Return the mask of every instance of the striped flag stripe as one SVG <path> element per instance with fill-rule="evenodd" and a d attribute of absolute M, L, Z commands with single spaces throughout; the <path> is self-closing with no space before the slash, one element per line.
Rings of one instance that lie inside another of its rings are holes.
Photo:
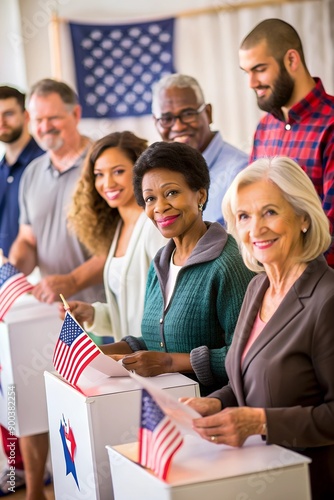
<path fill-rule="evenodd" d="M 53 363 L 57 371 L 63 376 L 65 380 L 74 385 L 76 384 L 80 376 L 83 371 L 95 357 L 99 355 L 100 351 L 87 334 L 71 315 L 67 312 L 63 323 L 59 338 L 56 344 L 53 357 Z"/>
<path fill-rule="evenodd" d="M 33 289 L 33 285 L 27 281 L 26 277 L 13 266 L 7 263 L 2 266 L 1 271 L 4 275 L 4 280 L 1 286 L 0 291 L 0 320 L 2 320 L 9 310 L 17 298 Z"/>
<path fill-rule="evenodd" d="M 155 472 L 159 478 L 165 480 L 173 457 L 176 452 L 181 446 L 183 442 L 183 438 L 179 430 L 170 417 L 166 416 L 159 406 L 151 396 L 146 389 L 142 389 L 141 425 L 139 431 L 139 463 L 145 467 L 149 468 Z"/>

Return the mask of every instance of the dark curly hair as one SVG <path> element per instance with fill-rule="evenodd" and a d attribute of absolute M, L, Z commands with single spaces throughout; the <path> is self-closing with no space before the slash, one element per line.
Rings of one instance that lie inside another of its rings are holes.
<path fill-rule="evenodd" d="M 86 156 L 82 172 L 72 199 L 72 204 L 68 216 L 68 222 L 70 229 L 74 230 L 78 238 L 92 254 L 96 255 L 107 254 L 111 244 L 120 216 L 118 210 L 109 206 L 107 202 L 100 196 L 95 188 L 94 166 L 97 160 L 106 149 L 113 148 L 119 148 L 134 164 L 147 146 L 147 141 L 138 137 L 128 130 L 123 132 L 114 132 L 96 141 L 91 147 Z"/>
<path fill-rule="evenodd" d="M 133 183 L 134 181 L 134 192 L 137 202 L 140 206 L 145 207 L 145 203 L 142 194 L 142 181 L 145 174 L 149 171 L 158 168 L 162 168 L 181 173 L 184 177 L 190 189 L 194 191 L 204 188 L 207 192 L 207 198 L 204 207 L 206 206 L 208 199 L 208 194 L 210 183 L 210 177 L 208 167 L 204 158 L 199 151 L 185 144 L 176 142 L 167 142 L 161 141 L 154 143 L 145 150 L 136 162 L 133 170 L 134 174 Z"/>

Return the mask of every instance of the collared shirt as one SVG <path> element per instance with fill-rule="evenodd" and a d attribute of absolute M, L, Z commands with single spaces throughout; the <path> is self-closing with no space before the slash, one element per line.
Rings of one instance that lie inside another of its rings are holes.
<path fill-rule="evenodd" d="M 332 244 L 326 256 L 329 265 L 334 268 L 334 243 L 333 239 L 334 231 L 334 97 L 327 94 L 319 78 L 314 78 L 316 85 L 308 95 L 289 110 L 287 123 L 271 114 L 266 114 L 261 120 L 255 133 L 253 149 L 251 156 L 251 161 L 261 157 L 288 156 L 297 162 L 311 179 L 321 199 L 323 208 L 330 222 L 332 238 Z"/>
<path fill-rule="evenodd" d="M 5 155 L 0 161 L 0 248 L 3 249 L 4 255 L 8 256 L 10 247 L 17 235 L 19 226 L 19 206 L 18 195 L 20 179 L 24 170 L 31 161 L 44 153 L 32 137 L 13 165 L 8 165 Z"/>
<path fill-rule="evenodd" d="M 52 165 L 49 152 L 34 160 L 23 173 L 19 190 L 20 216 L 20 224 L 30 225 L 36 241 L 38 265 L 42 277 L 53 274 L 68 274 L 90 258 L 90 254 L 77 238 L 75 234 L 67 226 L 67 215 L 75 188 L 81 173 L 84 158 L 87 152 L 88 146 L 67 170 L 60 172 Z M 75 300 L 83 300 L 91 303 L 97 300 L 105 301 L 104 285 L 96 285 L 85 289 L 71 297 Z"/>
<path fill-rule="evenodd" d="M 227 190 L 237 173 L 247 166 L 248 160 L 247 154 L 223 140 L 222 136 L 219 132 L 215 132 L 215 135 L 205 150 L 202 154 L 208 166 L 210 174 L 210 182 L 209 197 L 207 205 L 204 211 L 204 219 L 208 221 L 217 221 L 223 224 L 222 209 L 221 207 L 223 198 Z"/>

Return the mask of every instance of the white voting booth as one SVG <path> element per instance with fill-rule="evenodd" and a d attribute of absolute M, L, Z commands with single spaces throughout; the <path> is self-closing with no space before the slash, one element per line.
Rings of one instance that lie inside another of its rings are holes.
<path fill-rule="evenodd" d="M 18 437 L 46 432 L 48 428 L 45 388 L 43 375 L 44 371 L 53 369 L 52 358 L 55 344 L 60 332 L 62 321 L 59 317 L 57 304 L 50 305 L 38 302 L 32 295 L 25 294 L 17 300 L 5 317 L 5 321 L 0 323 L 0 424 L 7 428 L 15 425 L 15 433 Z"/>
<path fill-rule="evenodd" d="M 137 439 L 140 417 L 141 385 L 129 377 L 116 377 L 106 378 L 94 384 L 80 377 L 80 391 L 67 383 L 58 374 L 45 372 L 45 379 L 51 450 L 55 495 L 57 499 L 66 499 L 113 500 L 109 460 L 106 446 L 133 442 Z M 156 387 L 166 390 L 176 398 L 183 396 L 193 397 L 199 395 L 198 383 L 180 374 L 167 374 L 149 379 Z"/>
<path fill-rule="evenodd" d="M 233 448 L 222 445 L 216 445 L 199 438 L 187 435 L 181 448 L 175 455 L 166 482 L 159 479 L 151 472 L 135 463 L 138 455 L 138 444 L 134 443 L 115 446 L 107 446 L 110 462 L 115 500 L 233 500 L 311 500 L 308 470 L 309 459 L 286 449 L 275 445 L 266 445 L 258 435 L 248 439 L 243 448 Z"/>
<path fill-rule="evenodd" d="M 115 500 L 126 500 L 132 498 L 139 500 L 201 500 L 205 499 L 216 500 L 226 499 L 249 500 L 253 499 L 274 500 L 290 499 L 299 500 L 311 500 L 308 469 L 309 459 L 279 446 L 267 446 L 260 436 L 251 436 L 242 448 L 234 448 L 209 442 L 199 437 L 192 425 L 193 419 L 201 416 L 196 411 L 174 399 L 166 392 L 157 390 L 149 380 L 134 374 L 133 376 L 149 393 L 162 410 L 180 430 L 185 441 L 173 458 L 166 481 L 161 480 L 149 470 L 137 464 L 139 456 L 137 442 L 115 446 L 107 446 L 109 456 Z M 135 491 L 135 497 L 131 495 L 131 491 Z"/>

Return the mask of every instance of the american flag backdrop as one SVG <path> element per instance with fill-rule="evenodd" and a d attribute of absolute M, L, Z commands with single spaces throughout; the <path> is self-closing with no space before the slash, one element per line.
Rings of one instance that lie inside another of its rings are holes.
<path fill-rule="evenodd" d="M 69 312 L 66 312 L 65 318 L 61 330 L 54 352 L 53 359 L 53 363 L 55 368 L 64 378 L 69 384 L 75 385 L 83 371 L 89 364 L 100 352 L 98 348 L 87 334 L 75 320 Z"/>
<path fill-rule="evenodd" d="M 183 443 L 183 438 L 179 430 L 169 417 L 165 415 L 159 406 L 146 389 L 142 389 L 141 412 L 141 422 L 139 432 L 139 463 L 143 466 L 149 468 L 155 472 L 160 479 L 165 480 L 167 476 L 171 461 L 174 455 Z"/>
<path fill-rule="evenodd" d="M 7 262 L 0 267 L 0 321 L 2 321 L 4 317 L 11 307 L 17 298 L 33 289 L 33 285 L 27 281 L 25 275 L 17 270 L 13 265 Z"/>
<path fill-rule="evenodd" d="M 173 51 L 174 27 L 175 18 L 171 18 L 150 22 L 110 26 L 69 23 L 72 41 L 78 92 L 84 118 L 113 118 L 131 116 L 139 116 L 151 114 L 151 86 L 163 76 L 174 72 Z"/>

